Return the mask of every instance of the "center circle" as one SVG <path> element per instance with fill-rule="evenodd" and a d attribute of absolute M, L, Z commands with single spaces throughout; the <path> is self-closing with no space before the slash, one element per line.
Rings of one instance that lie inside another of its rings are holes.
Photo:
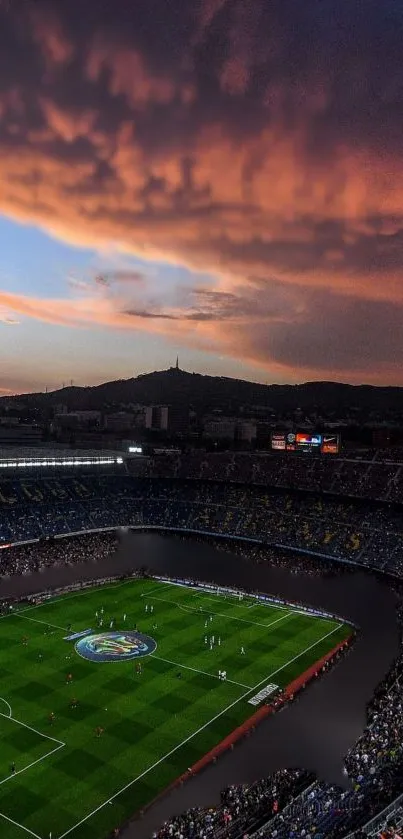
<path fill-rule="evenodd" d="M 155 651 L 157 645 L 154 639 L 150 637 L 134 631 L 115 632 L 101 633 L 86 636 L 78 640 L 75 645 L 76 652 L 82 657 L 93 662 L 101 662 L 122 661 L 140 658 L 149 655 Z"/>

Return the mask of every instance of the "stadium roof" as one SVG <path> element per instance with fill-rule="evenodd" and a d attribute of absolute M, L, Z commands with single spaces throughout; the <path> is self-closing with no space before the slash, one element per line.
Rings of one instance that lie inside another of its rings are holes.
<path fill-rule="evenodd" d="M 119 451 L 107 450 L 61 449 L 54 447 L 45 448 L 29 447 L 2 447 L 0 450 L 0 466 L 41 466 L 64 465 L 69 466 L 77 464 L 92 463 L 96 464 L 109 463 L 119 463 L 123 462 L 123 452 Z"/>
<path fill-rule="evenodd" d="M 71 458 L 79 457 L 83 458 L 92 457 L 122 456 L 122 451 L 102 449 L 103 450 L 85 449 L 59 448 L 57 446 L 51 447 L 0 446 L 0 459 L 23 459 L 30 458 L 34 459 L 67 457 Z"/>

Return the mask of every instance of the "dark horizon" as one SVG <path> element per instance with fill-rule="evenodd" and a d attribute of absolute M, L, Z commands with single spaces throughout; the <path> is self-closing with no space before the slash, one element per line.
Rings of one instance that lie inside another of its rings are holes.
<path fill-rule="evenodd" d="M 191 377 L 199 377 L 203 379 L 220 379 L 235 383 L 244 383 L 264 388 L 291 388 L 297 390 L 302 388 L 320 386 L 329 386 L 337 388 L 349 388 L 353 393 L 361 388 L 376 391 L 403 391 L 403 385 L 385 384 L 372 384 L 368 382 L 355 383 L 333 379 L 315 379 L 292 383 L 288 381 L 281 382 L 261 381 L 256 379 L 242 378 L 236 375 L 230 376 L 215 375 L 209 372 L 203 372 L 179 368 L 176 372 Z M 0 395 L 0 401 L 11 399 L 45 395 L 51 396 L 56 393 L 70 391 L 80 390 L 84 391 L 94 389 L 121 382 L 126 383 L 133 381 L 139 382 L 143 379 L 175 371 L 175 366 L 152 370 L 121 378 L 102 380 L 94 385 L 67 383 L 49 390 L 30 391 Z"/>

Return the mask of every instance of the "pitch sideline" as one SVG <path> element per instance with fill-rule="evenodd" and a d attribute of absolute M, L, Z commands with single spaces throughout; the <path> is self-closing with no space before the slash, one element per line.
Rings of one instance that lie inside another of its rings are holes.
<path fill-rule="evenodd" d="M 35 837 L 35 839 L 43 839 L 39 835 L 35 833 L 21 824 L 12 819 L 4 814 L 0 812 L 0 818 L 4 819 L 8 822 L 19 828 L 20 828 L 31 836 Z"/>
<path fill-rule="evenodd" d="M 5 699 L 1 697 L 0 700 L 8 706 L 10 712 L 8 715 L 0 712 L 0 716 L 17 724 L 33 732 L 43 738 L 59 744 L 57 746 L 47 753 L 29 764 L 22 769 L 17 771 L 0 781 L 0 786 L 28 770 L 57 752 L 62 748 L 66 746 L 64 742 L 41 732 L 25 723 L 12 717 L 12 710 L 10 705 Z M 37 839 L 42 839 L 39 835 L 22 824 L 17 822 L 10 817 L 1 812 L 0 813 L 0 819 L 2 818 L 16 826 Z"/>
<path fill-rule="evenodd" d="M 111 796 L 81 820 L 58 837 L 58 839 L 63 839 L 106 806 L 111 803 L 123 793 L 153 770 L 210 725 L 234 707 L 248 696 L 251 692 L 256 690 L 288 666 L 301 657 L 327 638 L 331 636 L 343 626 L 343 623 L 338 623 L 337 626 L 302 651 L 263 679 L 256 685 L 252 688 L 248 690 L 237 699 L 202 726 L 178 744 L 166 754 L 145 770 L 116 793 Z"/>
<path fill-rule="evenodd" d="M 214 616 L 245 623 L 249 625 L 258 626 L 264 628 L 268 628 L 289 617 L 301 614 L 290 610 L 284 615 L 266 624 L 254 621 L 250 621 L 246 619 L 212 611 L 205 609 L 201 610 L 195 607 L 169 600 L 169 599 L 150 595 L 149 600 L 156 600 L 160 602 L 164 602 L 188 612 L 191 612 L 195 614 L 204 615 L 209 614 Z"/>

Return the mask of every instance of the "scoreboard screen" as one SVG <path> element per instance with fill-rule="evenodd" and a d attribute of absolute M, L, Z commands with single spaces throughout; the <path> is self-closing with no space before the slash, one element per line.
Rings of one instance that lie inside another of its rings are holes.
<path fill-rule="evenodd" d="M 340 450 L 340 437 L 336 434 L 329 434 L 302 432 L 273 432 L 271 436 L 271 449 L 275 451 L 302 451 L 309 452 L 315 451 L 324 454 L 338 454 Z"/>
<path fill-rule="evenodd" d="M 327 434 L 323 436 L 321 452 L 325 454 L 338 454 L 340 451 L 340 439 L 339 435 L 331 435 Z"/>
<path fill-rule="evenodd" d="M 322 435 L 318 434 L 300 433 L 299 432 L 295 434 L 295 440 L 297 448 L 304 447 L 310 447 L 317 448 L 321 446 L 322 442 Z"/>
<path fill-rule="evenodd" d="M 271 447 L 273 450 L 284 451 L 286 450 L 286 435 L 282 434 L 271 434 Z"/>

